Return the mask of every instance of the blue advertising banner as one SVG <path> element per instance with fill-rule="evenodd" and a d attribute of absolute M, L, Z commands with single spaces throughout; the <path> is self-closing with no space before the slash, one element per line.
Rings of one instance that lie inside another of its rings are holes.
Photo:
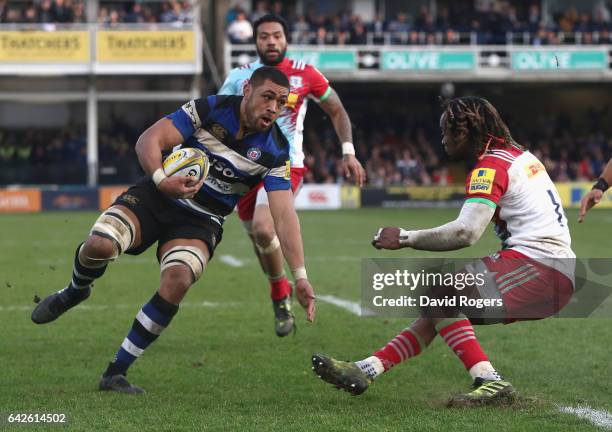
<path fill-rule="evenodd" d="M 42 191 L 42 211 L 53 210 L 98 210 L 99 206 L 99 196 L 98 189 L 78 189 L 80 190 L 58 191 Z"/>

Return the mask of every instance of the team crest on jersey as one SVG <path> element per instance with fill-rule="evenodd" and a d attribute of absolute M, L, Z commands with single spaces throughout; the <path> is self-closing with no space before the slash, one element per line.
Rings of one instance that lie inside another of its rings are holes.
<path fill-rule="evenodd" d="M 492 192 L 493 186 L 496 170 L 489 168 L 480 168 L 473 171 L 471 176 L 470 183 L 468 189 L 468 194 L 478 194 L 476 193 L 491 194 Z"/>
<path fill-rule="evenodd" d="M 252 161 L 257 161 L 261 156 L 261 150 L 255 147 L 253 147 L 248 149 L 246 154 L 248 159 L 249 159 Z"/>
<path fill-rule="evenodd" d="M 541 162 L 538 161 L 533 163 L 526 166 L 525 168 L 528 178 L 532 178 L 545 171 L 545 167 L 544 166 Z"/>
<path fill-rule="evenodd" d="M 228 134 L 228 132 L 222 125 L 217 123 L 213 123 L 210 127 L 209 132 L 214 136 L 221 141 L 225 140 Z"/>
<path fill-rule="evenodd" d="M 301 88 L 303 85 L 302 77 L 300 76 L 292 76 L 289 78 L 290 86 L 293 90 L 294 88 L 297 89 Z"/>

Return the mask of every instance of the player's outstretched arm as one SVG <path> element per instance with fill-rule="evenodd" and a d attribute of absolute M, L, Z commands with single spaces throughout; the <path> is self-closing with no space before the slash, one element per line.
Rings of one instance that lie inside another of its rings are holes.
<path fill-rule="evenodd" d="M 582 198 L 578 221 L 580 223 L 584 221 L 587 211 L 599 203 L 604 193 L 612 183 L 612 158 L 606 166 L 602 174 L 591 190 Z"/>
<path fill-rule="evenodd" d="M 184 138 L 170 119 L 164 118 L 158 121 L 146 130 L 139 138 L 136 144 L 135 149 L 140 163 L 146 174 L 151 175 L 158 188 L 165 194 L 171 197 L 178 198 L 191 198 L 202 186 L 204 179 L 194 183 L 194 179 L 179 176 L 173 177 L 166 177 L 162 167 L 162 152 L 169 150 L 183 142 Z"/>
<path fill-rule="evenodd" d="M 355 150 L 353 144 L 351 121 L 337 93 L 331 88 L 330 93 L 326 100 L 320 103 L 321 108 L 329 115 L 337 135 L 342 145 L 344 173 L 347 178 L 352 179 L 356 185 L 362 187 L 365 181 L 366 177 L 365 171 L 358 159 L 355 156 Z"/>
<path fill-rule="evenodd" d="M 375 235 L 372 243 L 375 248 L 393 250 L 408 247 L 419 250 L 438 251 L 451 251 L 471 246 L 479 240 L 494 214 L 495 210 L 487 204 L 476 202 L 465 202 L 457 219 L 444 225 L 430 229 L 409 231 L 398 227 L 390 227 L 380 228 Z"/>
<path fill-rule="evenodd" d="M 306 312 L 308 321 L 313 322 L 315 317 L 315 297 L 313 289 L 308 280 L 306 272 L 302 240 L 299 221 L 293 203 L 293 196 L 290 190 L 277 190 L 268 192 L 268 198 L 270 211 L 274 220 L 275 228 L 280 241 L 283 254 L 291 269 L 296 281 L 296 294 L 299 302 Z"/>

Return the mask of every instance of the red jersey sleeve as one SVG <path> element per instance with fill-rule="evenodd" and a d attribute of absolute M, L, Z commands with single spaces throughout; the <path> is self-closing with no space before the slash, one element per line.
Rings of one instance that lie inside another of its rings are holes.
<path fill-rule="evenodd" d="M 473 170 L 468 174 L 466 181 L 466 195 L 467 201 L 476 202 L 483 202 L 492 206 L 492 203 L 497 205 L 508 188 L 508 169 L 510 164 L 491 158 L 485 158 L 483 161 L 479 162 Z"/>
<path fill-rule="evenodd" d="M 309 65 L 307 69 L 310 85 L 310 93 L 321 102 L 325 100 L 329 95 L 331 91 L 331 88 L 328 81 L 322 73 L 318 69 L 313 66 Z"/>

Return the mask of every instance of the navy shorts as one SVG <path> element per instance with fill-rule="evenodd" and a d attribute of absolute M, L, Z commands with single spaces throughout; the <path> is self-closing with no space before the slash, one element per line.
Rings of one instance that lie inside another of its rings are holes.
<path fill-rule="evenodd" d="M 141 242 L 139 246 L 128 249 L 125 253 L 138 256 L 156 242 L 158 242 L 158 247 L 171 240 L 178 239 L 200 239 L 208 245 L 211 259 L 217 245 L 221 242 L 223 229 L 219 223 L 204 215 L 196 214 L 183 208 L 161 193 L 149 176 L 139 181 L 116 199 L 113 205 L 121 205 L 126 207 L 134 213 L 140 222 Z"/>

